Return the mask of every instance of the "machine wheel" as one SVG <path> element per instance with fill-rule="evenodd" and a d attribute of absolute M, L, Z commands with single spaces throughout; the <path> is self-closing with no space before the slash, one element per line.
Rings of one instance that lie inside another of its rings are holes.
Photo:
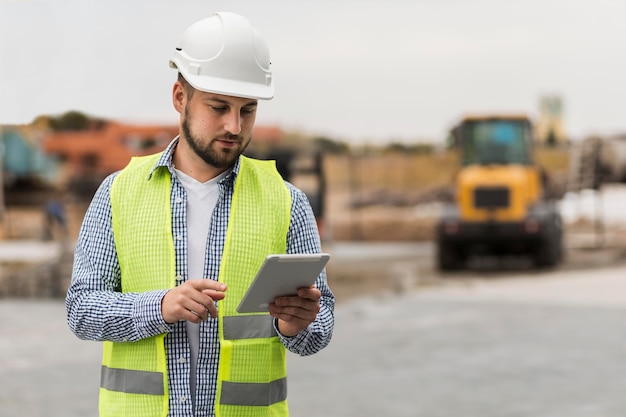
<path fill-rule="evenodd" d="M 535 264 L 539 267 L 553 267 L 557 265 L 562 258 L 562 239 L 553 232 L 552 234 L 545 239 L 539 244 L 535 253 Z"/>
<path fill-rule="evenodd" d="M 438 245 L 438 258 L 437 256 L 439 270 L 444 271 L 451 271 L 460 269 L 462 264 L 463 260 L 459 253 L 458 249 L 454 246 L 443 242 L 439 242 Z"/>
<path fill-rule="evenodd" d="M 535 252 L 535 262 L 538 267 L 554 267 L 562 261 L 563 257 L 563 233 L 561 220 L 557 213 L 553 213 L 548 224 L 548 232 L 544 238 L 540 242 Z"/>

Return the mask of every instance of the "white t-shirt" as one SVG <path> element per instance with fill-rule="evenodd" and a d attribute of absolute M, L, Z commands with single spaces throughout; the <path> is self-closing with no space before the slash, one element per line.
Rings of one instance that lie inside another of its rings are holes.
<path fill-rule="evenodd" d="M 191 280 L 204 278 L 205 258 L 209 230 L 213 211 L 217 203 L 219 195 L 218 182 L 227 175 L 229 171 L 224 172 L 217 177 L 203 183 L 176 169 L 177 176 L 187 193 L 187 225 L 188 239 L 187 243 L 188 253 L 187 278 Z M 195 408 L 196 388 L 196 376 L 199 345 L 199 335 L 200 325 L 186 321 L 191 356 L 190 361 L 190 385 L 192 400 Z"/>

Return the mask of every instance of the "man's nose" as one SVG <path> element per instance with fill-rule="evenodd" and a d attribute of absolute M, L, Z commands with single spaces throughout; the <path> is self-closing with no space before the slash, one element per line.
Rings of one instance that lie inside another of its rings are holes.
<path fill-rule="evenodd" d="M 241 133 L 241 115 L 235 111 L 231 111 L 226 117 L 225 130 L 234 135 L 237 135 Z"/>

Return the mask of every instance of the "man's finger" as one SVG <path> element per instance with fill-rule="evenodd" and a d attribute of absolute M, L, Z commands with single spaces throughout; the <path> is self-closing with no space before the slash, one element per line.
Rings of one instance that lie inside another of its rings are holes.
<path fill-rule="evenodd" d="M 226 291 L 227 287 L 225 284 L 211 279 L 194 279 L 188 281 L 196 290 L 201 291 L 208 290 L 212 290 L 217 292 L 221 292 Z"/>
<path fill-rule="evenodd" d="M 211 290 L 203 290 L 202 293 L 208 296 L 213 300 L 218 301 L 224 299 L 226 295 L 225 292 L 221 291 Z"/>

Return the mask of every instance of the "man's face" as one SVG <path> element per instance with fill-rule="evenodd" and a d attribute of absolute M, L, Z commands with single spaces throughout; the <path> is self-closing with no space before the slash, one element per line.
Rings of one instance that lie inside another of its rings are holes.
<path fill-rule="evenodd" d="M 187 142 L 190 149 L 207 164 L 220 169 L 226 169 L 232 166 L 250 143 L 256 115 L 257 100 L 222 95 L 197 91 L 190 95 L 188 94 L 181 115 L 181 138 Z"/>

